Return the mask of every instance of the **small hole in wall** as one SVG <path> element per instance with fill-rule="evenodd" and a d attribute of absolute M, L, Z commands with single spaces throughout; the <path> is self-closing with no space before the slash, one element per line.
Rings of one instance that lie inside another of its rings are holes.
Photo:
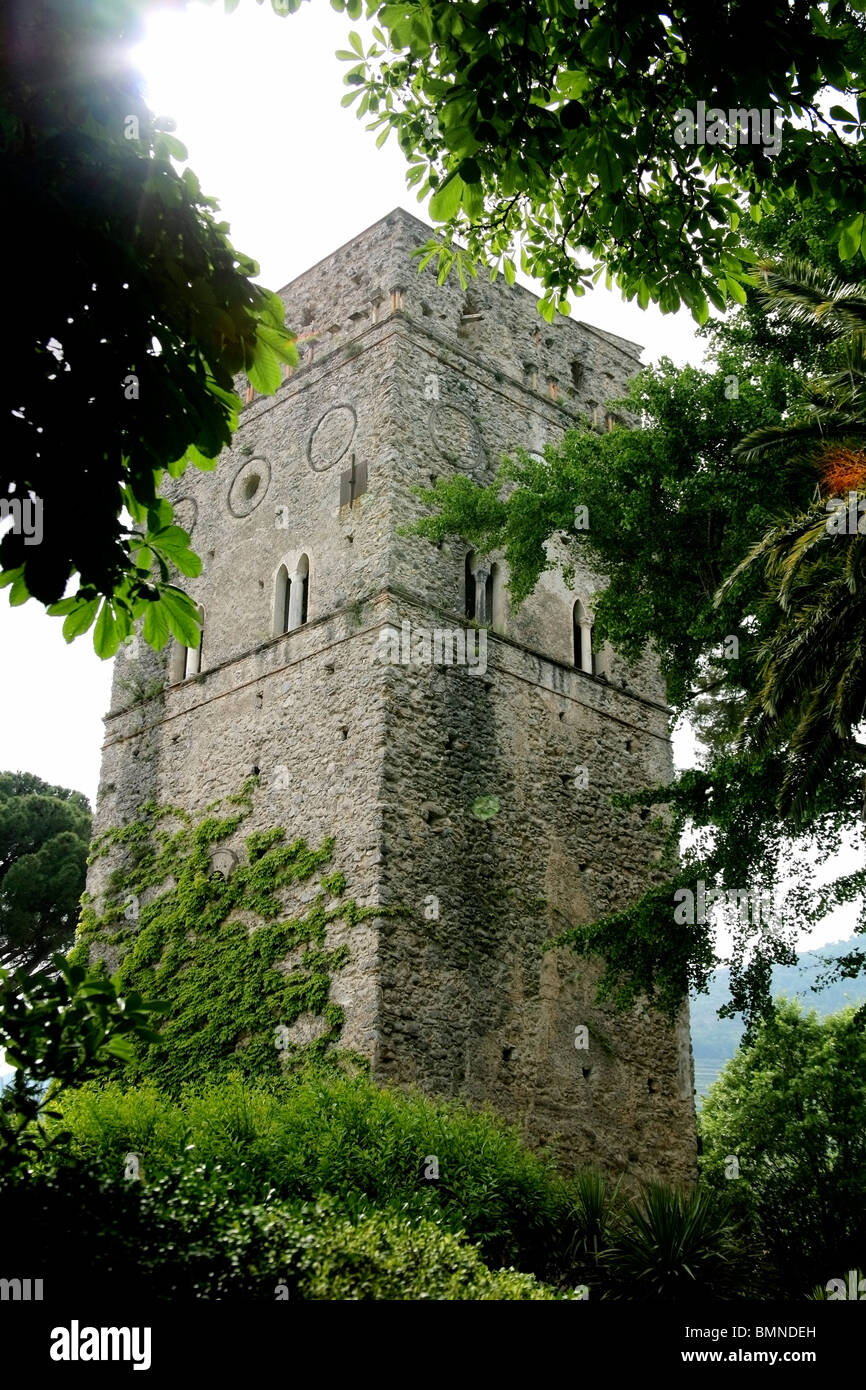
<path fill-rule="evenodd" d="M 582 1075 L 584 1079 L 588 1079 L 591 1073 L 591 1068 L 587 1066 L 582 1067 Z"/>
<path fill-rule="evenodd" d="M 432 311 L 429 304 L 425 301 L 422 301 L 421 307 L 422 317 L 432 317 Z"/>
<path fill-rule="evenodd" d="M 215 556 L 215 550 L 210 550 L 208 553 L 208 558 L 212 560 Z"/>
<path fill-rule="evenodd" d="M 650 814 L 650 808 L 643 808 L 640 812 L 640 821 L 646 821 Z"/>
<path fill-rule="evenodd" d="M 260 589 L 264 589 L 264 581 L 263 579 L 259 579 L 259 581 L 258 581 Z"/>
<path fill-rule="evenodd" d="M 259 474 L 252 474 L 246 481 L 243 488 L 243 495 L 245 500 L 252 500 L 258 491 L 261 483 L 261 478 Z"/>
<path fill-rule="evenodd" d="M 260 775 L 260 769 L 258 765 L 254 765 L 251 770 L 251 775 L 257 777 Z"/>
<path fill-rule="evenodd" d="M 342 740 L 347 740 L 348 736 L 348 726 L 342 726 L 340 729 L 340 735 Z"/>
<path fill-rule="evenodd" d="M 625 745 L 625 751 L 630 752 L 632 751 L 632 740 L 626 740 Z"/>
<path fill-rule="evenodd" d="M 352 544 L 354 539 L 353 534 L 347 534 L 345 538 L 348 544 Z"/>
<path fill-rule="evenodd" d="M 564 713 L 565 712 L 561 711 L 558 714 L 558 718 L 560 722 L 564 720 Z"/>
<path fill-rule="evenodd" d="M 588 866 L 586 862 L 578 863 L 578 868 L 579 872 L 585 872 Z"/>
<path fill-rule="evenodd" d="M 649 1094 L 654 1094 L 658 1092 L 659 1088 L 658 1082 L 653 1078 L 649 1078 L 647 1084 Z"/>
<path fill-rule="evenodd" d="M 514 1048 L 511 1046 L 502 1047 L 502 1060 L 509 1063 L 512 1059 L 514 1054 Z"/>

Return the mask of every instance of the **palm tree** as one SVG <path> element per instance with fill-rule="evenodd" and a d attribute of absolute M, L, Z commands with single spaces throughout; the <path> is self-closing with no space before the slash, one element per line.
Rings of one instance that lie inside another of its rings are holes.
<path fill-rule="evenodd" d="M 862 286 L 845 283 L 801 262 L 761 263 L 759 292 L 768 311 L 789 322 L 812 325 L 817 347 L 828 348 L 834 369 L 809 380 L 801 410 L 792 419 L 746 436 L 736 451 L 747 460 L 765 456 L 781 446 L 816 465 L 815 503 L 800 516 L 780 518 L 723 584 L 718 599 L 750 565 L 763 564 L 767 605 L 762 616 L 763 637 L 754 654 L 759 683 L 742 722 L 741 740 L 760 747 L 786 740 L 789 758 L 778 807 L 781 814 L 796 813 L 825 775 L 829 759 L 845 757 L 866 765 L 866 751 L 855 735 L 866 716 L 866 452 L 866 295 Z"/>

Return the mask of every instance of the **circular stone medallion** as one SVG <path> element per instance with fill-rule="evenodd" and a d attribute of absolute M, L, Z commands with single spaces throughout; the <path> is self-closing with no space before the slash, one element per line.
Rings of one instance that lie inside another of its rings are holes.
<path fill-rule="evenodd" d="M 450 462 L 467 470 L 486 462 L 478 426 L 469 414 L 460 407 L 440 403 L 431 408 L 428 424 L 430 435 L 437 449 Z"/>
<path fill-rule="evenodd" d="M 331 467 L 341 459 L 348 449 L 354 437 L 357 421 L 355 410 L 350 405 L 338 405 L 325 412 L 314 428 L 308 441 L 307 454 L 311 467 L 317 471 L 323 471 Z"/>
<path fill-rule="evenodd" d="M 230 487 L 228 495 L 228 507 L 231 514 L 238 518 L 246 517 L 263 501 L 269 488 L 271 472 L 270 465 L 266 459 L 258 457 L 245 460 L 236 473 Z"/>

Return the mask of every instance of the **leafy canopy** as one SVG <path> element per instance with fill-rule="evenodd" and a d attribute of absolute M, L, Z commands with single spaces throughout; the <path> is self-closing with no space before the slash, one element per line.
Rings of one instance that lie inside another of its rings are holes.
<path fill-rule="evenodd" d="M 604 272 L 644 308 L 652 300 L 668 313 L 685 304 L 702 323 L 711 307 L 744 302 L 753 253 L 742 234 L 741 219 L 785 205 L 793 216 L 802 204 L 817 204 L 834 223 L 842 254 L 850 258 L 866 249 L 863 193 L 864 0 L 836 0 L 812 6 L 777 0 L 757 8 L 747 0 L 716 8 L 688 0 L 660 9 L 620 0 L 598 0 L 581 9 L 571 0 L 533 0 L 516 6 L 503 0 L 402 0 L 384 5 L 368 0 L 365 13 L 378 21 L 368 48 L 353 34 L 345 99 L 384 141 L 393 129 L 409 163 L 407 179 L 444 229 L 441 272 L 486 258 L 513 280 L 517 263 L 546 286 L 540 309 L 549 319 Z M 699 122 L 702 101 L 713 140 L 688 142 L 687 112 Z M 764 116 L 760 132 L 748 120 L 751 109 Z"/>
<path fill-rule="evenodd" d="M 701 1113 L 702 1167 L 707 1178 L 725 1189 L 757 1223 L 761 1235 L 783 1268 L 794 1265 L 803 1280 L 804 1292 L 812 1279 L 824 1280 L 861 1261 L 866 1229 L 862 1196 L 866 1179 L 866 1097 L 862 1082 L 866 1057 L 863 1012 L 849 1009 L 821 1020 L 794 1001 L 781 1000 L 749 1045 L 742 1046 L 711 1089 Z M 737 1158 L 738 1176 L 725 1178 L 731 1155 Z"/>
<path fill-rule="evenodd" d="M 208 470 L 231 438 L 239 407 L 233 378 L 244 371 L 258 391 L 273 392 L 281 381 L 281 364 L 298 361 L 279 297 L 252 282 L 259 267 L 231 246 L 215 200 L 204 194 L 192 169 L 176 167 L 187 158 L 183 145 L 147 110 L 128 47 L 141 35 L 141 0 L 36 0 L 25 6 L 5 6 L 0 15 L 0 137 L 7 204 L 16 211 L 0 226 L 0 254 L 11 275 L 31 266 L 6 370 L 8 407 L 0 425 L 0 500 L 39 503 L 39 543 L 19 523 L 0 540 L 0 584 L 9 586 L 13 606 L 33 596 L 63 618 L 67 641 L 94 626 L 96 652 L 110 657 L 140 618 L 145 640 L 158 649 L 171 635 L 196 646 L 199 630 L 194 606 L 171 575 L 197 575 L 202 565 L 157 489 L 166 472 L 177 478 L 189 464 Z M 64 597 L 68 583 L 78 577 L 77 591 Z"/>
<path fill-rule="evenodd" d="M 79 900 L 84 889 L 91 818 L 89 803 L 81 793 L 47 784 L 31 773 L 0 773 L 0 965 L 27 970 L 46 963 L 53 953 L 67 949 L 74 939 Z"/>

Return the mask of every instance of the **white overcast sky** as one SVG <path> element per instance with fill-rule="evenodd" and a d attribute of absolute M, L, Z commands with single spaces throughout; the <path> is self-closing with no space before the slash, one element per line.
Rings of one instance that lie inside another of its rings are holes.
<path fill-rule="evenodd" d="M 205 192 L 218 198 L 235 247 L 259 261 L 262 282 L 276 290 L 398 205 L 425 217 L 425 212 L 405 186 L 405 163 L 393 137 L 380 149 L 350 108 L 341 108 L 343 63 L 334 57 L 352 27 L 365 34 L 365 25 L 333 11 L 326 0 L 316 0 L 283 19 L 246 0 L 235 14 L 226 17 L 220 4 L 152 14 L 145 41 L 136 52 L 152 110 L 173 117 Z M 0 639 L 6 675 L 0 691 L 0 769 L 26 769 L 51 782 L 82 790 L 93 804 L 98 781 L 103 714 L 108 704 L 111 663 L 100 662 L 86 636 L 67 646 L 61 637 L 61 620 L 48 618 L 33 601 L 13 611 L 0 595 Z M 573 304 L 574 316 L 645 345 L 644 362 L 668 354 L 679 364 L 701 361 L 702 351 L 688 313 L 664 317 L 653 307 L 645 312 L 600 289 Z"/>

